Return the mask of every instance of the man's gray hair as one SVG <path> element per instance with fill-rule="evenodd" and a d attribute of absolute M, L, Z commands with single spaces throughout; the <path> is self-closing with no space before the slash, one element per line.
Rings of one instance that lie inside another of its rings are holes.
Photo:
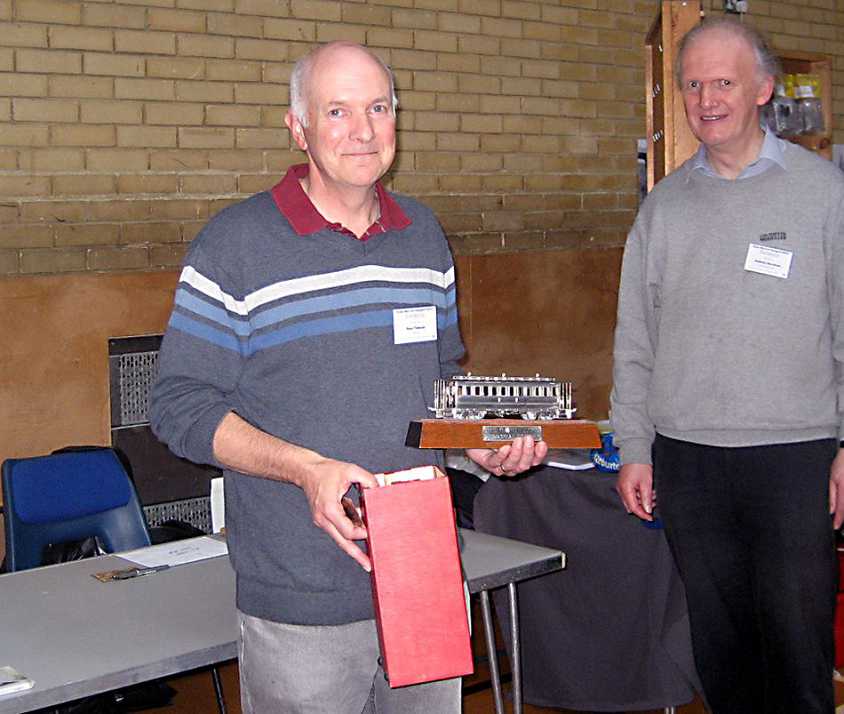
<path fill-rule="evenodd" d="M 716 31 L 728 33 L 737 38 L 744 40 L 751 48 L 756 58 L 757 74 L 760 80 L 769 77 L 777 78 L 781 71 L 780 61 L 773 51 L 764 35 L 758 30 L 747 24 L 736 20 L 728 16 L 720 16 L 706 19 L 688 32 L 679 43 L 675 63 L 675 76 L 679 85 L 683 86 L 682 67 L 682 61 L 685 51 L 703 34 Z"/>
<path fill-rule="evenodd" d="M 393 73 L 389 66 L 376 54 L 367 48 L 353 43 L 333 43 L 314 48 L 296 62 L 292 71 L 290 82 L 290 110 L 304 127 L 308 127 L 308 99 L 311 71 L 318 56 L 326 47 L 339 44 L 359 48 L 373 58 L 384 71 L 388 78 L 392 107 L 394 114 L 398 106 L 398 101 L 395 90 L 395 82 Z"/>

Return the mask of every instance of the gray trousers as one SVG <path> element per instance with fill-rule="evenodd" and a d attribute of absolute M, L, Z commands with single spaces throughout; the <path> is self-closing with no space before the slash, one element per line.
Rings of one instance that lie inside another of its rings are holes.
<path fill-rule="evenodd" d="M 239 651 L 242 714 L 458 714 L 461 710 L 461 679 L 455 679 L 391 689 L 378 662 L 379 650 L 375 622 L 370 620 L 335 626 L 296 626 L 269 621 L 239 613 L 240 634 Z"/>

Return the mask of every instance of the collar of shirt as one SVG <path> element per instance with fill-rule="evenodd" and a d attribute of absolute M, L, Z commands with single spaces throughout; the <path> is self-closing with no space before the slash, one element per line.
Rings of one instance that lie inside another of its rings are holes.
<path fill-rule="evenodd" d="M 778 165 L 787 171 L 784 155 L 785 140 L 781 139 L 771 132 L 766 130 L 762 146 L 758 156 L 755 160 L 745 167 L 736 180 L 741 180 L 762 174 L 774 165 Z M 705 146 L 701 144 L 693 158 L 692 170 L 700 170 L 706 175 L 718 178 L 723 178 L 712 167 L 707 158 Z"/>
<path fill-rule="evenodd" d="M 316 208 L 301 186 L 300 180 L 308 175 L 308 163 L 291 166 L 281 181 L 272 188 L 270 192 L 278 209 L 287 218 L 297 235 L 309 235 L 326 228 L 358 238 L 352 232 L 338 223 L 329 222 Z M 411 224 L 411 220 L 397 203 L 386 191 L 378 181 L 374 186 L 379 203 L 380 215 L 360 239 L 364 241 L 375 235 L 392 230 L 402 230 Z"/>

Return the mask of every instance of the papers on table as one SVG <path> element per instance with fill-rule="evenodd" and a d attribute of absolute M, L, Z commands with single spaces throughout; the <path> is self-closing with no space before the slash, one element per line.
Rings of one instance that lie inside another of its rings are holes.
<path fill-rule="evenodd" d="M 210 496 L 211 506 L 212 533 L 219 533 L 225 526 L 225 508 L 224 477 L 218 477 L 211 480 Z"/>
<path fill-rule="evenodd" d="M 594 464 L 591 459 L 590 449 L 551 449 L 547 455 L 544 464 L 550 467 L 574 471 L 594 469 Z M 485 482 L 489 478 L 490 474 L 465 456 L 465 451 L 448 449 L 446 453 L 446 466 L 457 469 L 473 474 Z"/>
<path fill-rule="evenodd" d="M 33 687 L 34 681 L 10 666 L 0 666 L 0 696 L 14 693 L 24 691 Z"/>
<path fill-rule="evenodd" d="M 227 545 L 224 540 L 204 536 L 200 537 L 170 542 L 116 554 L 120 557 L 144 567 L 173 566 L 228 554 Z"/>
<path fill-rule="evenodd" d="M 570 470 L 587 470 L 595 468 L 589 450 L 577 449 L 554 449 L 549 451 L 544 463 L 548 466 L 561 469 Z"/>

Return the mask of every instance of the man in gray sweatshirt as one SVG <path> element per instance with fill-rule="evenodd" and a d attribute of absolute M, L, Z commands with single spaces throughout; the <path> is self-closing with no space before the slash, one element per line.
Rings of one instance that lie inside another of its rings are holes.
<path fill-rule="evenodd" d="M 623 464 L 617 487 L 627 511 L 651 522 L 657 507 L 687 592 L 696 662 L 711 714 L 832 713 L 833 623 L 836 583 L 834 531 L 844 519 L 844 456 L 840 455 L 844 377 L 844 179 L 831 163 L 761 130 L 758 111 L 771 95 L 777 63 L 760 36 L 748 26 L 723 18 L 698 25 L 680 44 L 678 75 L 689 125 L 701 144 L 698 153 L 658 184 L 644 202 L 627 241 L 622 271 L 615 342 L 612 417 Z"/>

